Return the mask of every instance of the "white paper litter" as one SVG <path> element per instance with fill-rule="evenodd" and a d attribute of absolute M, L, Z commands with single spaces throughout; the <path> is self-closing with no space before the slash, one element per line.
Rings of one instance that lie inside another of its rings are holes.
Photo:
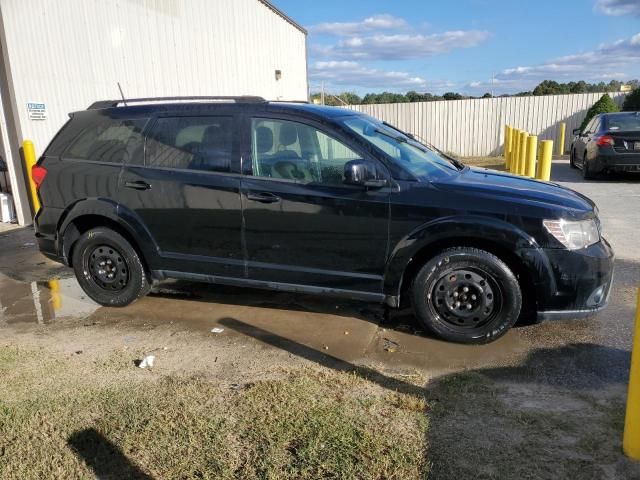
<path fill-rule="evenodd" d="M 217 327 L 212 329 L 211 328 L 211 333 L 217 333 L 215 334 L 222 333 L 224 330 L 224 328 L 221 328 Z"/>
<path fill-rule="evenodd" d="M 145 356 L 138 366 L 138 367 L 143 369 L 148 368 L 152 368 L 155 360 L 155 356 L 153 355 L 147 355 L 149 356 Z"/>

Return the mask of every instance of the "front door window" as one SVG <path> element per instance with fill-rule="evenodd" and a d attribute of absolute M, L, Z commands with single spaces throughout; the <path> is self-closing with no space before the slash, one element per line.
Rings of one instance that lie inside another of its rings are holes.
<path fill-rule="evenodd" d="M 291 180 L 300 183 L 326 185 L 342 185 L 344 180 L 344 166 L 348 162 L 362 157 L 344 144 L 312 126 L 285 120 L 256 118 L 252 120 L 252 148 L 251 167 L 254 176 Z"/>

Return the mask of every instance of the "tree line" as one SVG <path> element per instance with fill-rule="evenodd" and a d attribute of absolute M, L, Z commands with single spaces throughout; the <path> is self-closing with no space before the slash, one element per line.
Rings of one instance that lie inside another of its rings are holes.
<path fill-rule="evenodd" d="M 454 92 L 448 92 L 441 95 L 436 95 L 429 93 L 421 93 L 414 91 L 410 91 L 404 94 L 384 91 L 380 93 L 368 93 L 361 97 L 353 92 L 344 92 L 337 95 L 325 94 L 325 104 L 333 106 L 364 104 L 403 103 L 486 98 L 493 98 L 492 94 L 488 92 L 478 97 L 464 95 Z M 561 83 L 550 80 L 544 80 L 531 91 L 524 91 L 512 95 L 504 94 L 495 97 L 511 97 L 534 96 L 579 93 L 608 92 L 618 92 L 623 85 L 629 85 L 633 89 L 640 89 L 640 80 L 635 79 L 625 82 L 614 80 L 609 82 L 589 83 L 584 81 Z M 311 94 L 312 101 L 321 101 L 321 92 Z"/>

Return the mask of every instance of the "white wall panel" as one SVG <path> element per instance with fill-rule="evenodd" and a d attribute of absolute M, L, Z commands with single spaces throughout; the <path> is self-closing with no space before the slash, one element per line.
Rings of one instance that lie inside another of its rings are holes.
<path fill-rule="evenodd" d="M 120 98 L 116 82 L 120 83 L 127 97 L 190 95 L 260 95 L 270 99 L 307 100 L 306 35 L 259 0 L 1 0 L 0 4 L 22 138 L 33 139 L 38 155 L 66 120 L 68 112 L 84 109 L 96 100 Z M 43 121 L 28 120 L 26 106 L 27 101 L 43 102 L 47 105 L 48 119 Z M 282 80 L 275 80 L 275 69 L 282 70 Z"/>
<path fill-rule="evenodd" d="M 589 108 L 601 97 L 602 93 L 499 98 L 375 105 L 356 105 L 349 108 L 363 112 L 390 123 L 401 129 L 418 135 L 442 150 L 464 156 L 477 156 L 496 155 L 502 153 L 504 138 L 504 125 L 508 124 L 538 136 L 540 140 L 552 140 L 557 141 L 559 133 L 559 122 L 566 122 L 565 150 L 569 148 L 572 140 L 571 130 L 579 127 Z M 624 102 L 625 93 L 610 93 L 611 97 L 620 105 Z"/>

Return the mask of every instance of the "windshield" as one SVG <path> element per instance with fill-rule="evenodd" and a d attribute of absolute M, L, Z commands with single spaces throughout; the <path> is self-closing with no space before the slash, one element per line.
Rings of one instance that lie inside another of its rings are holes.
<path fill-rule="evenodd" d="M 608 131 L 640 131 L 640 114 L 633 114 L 617 115 L 613 115 L 608 118 Z"/>
<path fill-rule="evenodd" d="M 433 177 L 453 174 L 463 168 L 464 166 L 455 160 L 451 159 L 440 152 L 419 143 L 394 127 L 368 116 L 363 115 L 346 118 L 342 121 L 343 125 L 354 132 L 359 136 L 377 147 L 391 157 L 394 161 L 419 178 L 428 179 Z"/>

